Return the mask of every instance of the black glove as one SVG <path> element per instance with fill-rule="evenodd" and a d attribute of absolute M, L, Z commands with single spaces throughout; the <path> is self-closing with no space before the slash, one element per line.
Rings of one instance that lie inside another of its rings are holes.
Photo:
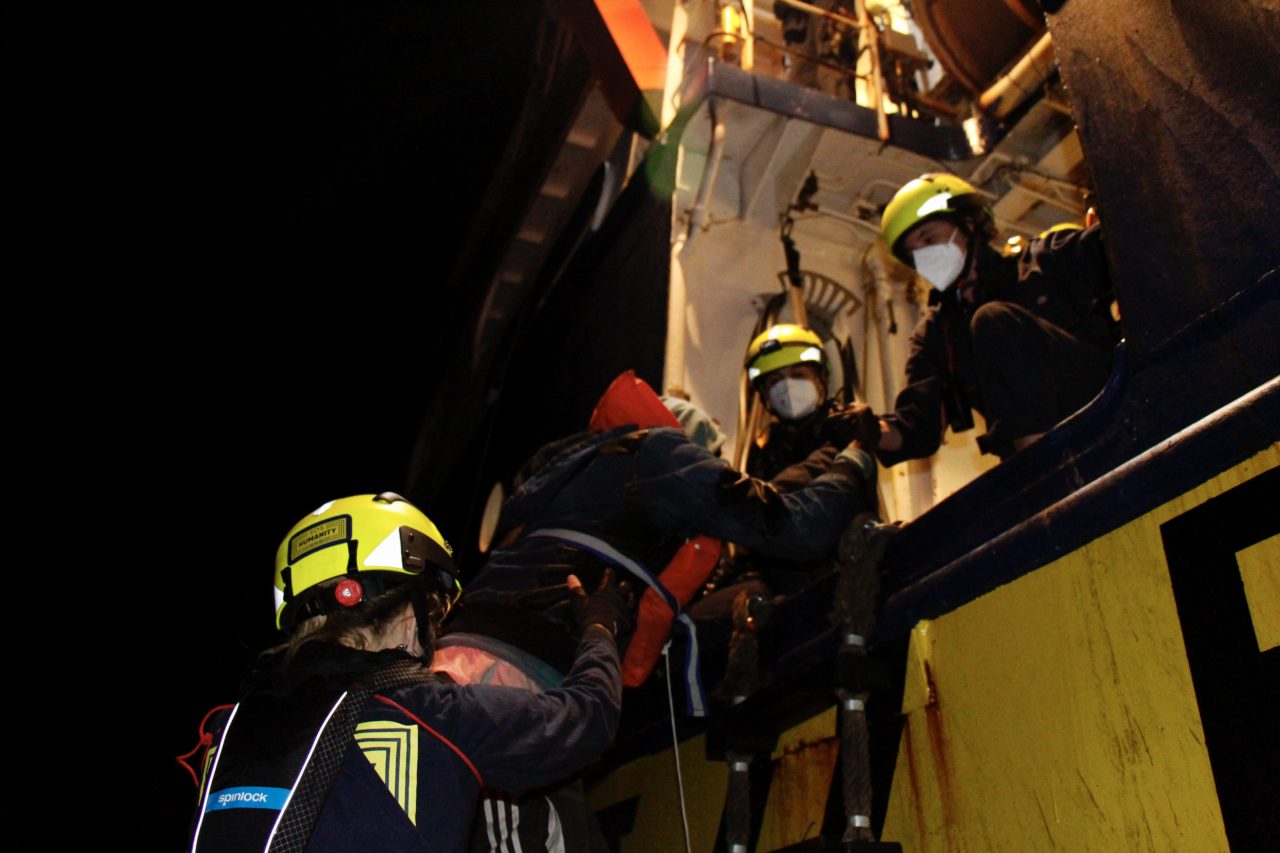
<path fill-rule="evenodd" d="M 838 447 L 843 447 L 855 441 L 865 450 L 872 453 L 877 449 L 881 434 L 880 421 L 870 407 L 864 404 L 854 404 L 832 412 L 819 426 L 818 431 L 820 436 Z"/>
<path fill-rule="evenodd" d="M 616 644 L 621 648 L 634 629 L 634 615 L 635 604 L 630 585 L 624 580 L 614 582 L 612 569 L 606 569 L 596 590 L 589 594 L 579 586 L 571 595 L 570 599 L 573 616 L 580 634 L 593 624 L 601 625 L 612 634 Z"/>

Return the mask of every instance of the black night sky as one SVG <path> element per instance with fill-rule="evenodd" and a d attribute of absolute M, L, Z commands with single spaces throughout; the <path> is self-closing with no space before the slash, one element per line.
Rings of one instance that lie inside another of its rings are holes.
<path fill-rule="evenodd" d="M 9 467 L 19 473 L 19 539 L 34 546 L 23 571 L 39 601 L 56 605 L 55 591 L 72 590 L 79 621 L 45 648 L 71 647 L 75 673 L 53 672 L 42 655 L 28 676 L 74 700 L 90 721 L 74 725 L 80 756 L 147 804 L 146 815 L 107 808 L 133 849 L 180 849 L 194 802 L 194 786 L 173 759 L 195 745 L 200 716 L 212 705 L 230 700 L 244 664 L 271 636 L 270 574 L 276 544 L 294 521 L 329 497 L 404 487 L 414 439 L 461 320 L 446 281 L 451 264 L 521 103 L 538 6 L 419 3 L 235 7 L 160 3 L 43 12 L 18 52 L 20 216 L 10 236 L 19 264 L 6 313 L 7 375 L 22 441 L 10 444 Z M 28 630 L 47 633 L 46 608 L 30 607 Z M 85 783 L 84 794 L 101 801 L 104 789 Z"/>

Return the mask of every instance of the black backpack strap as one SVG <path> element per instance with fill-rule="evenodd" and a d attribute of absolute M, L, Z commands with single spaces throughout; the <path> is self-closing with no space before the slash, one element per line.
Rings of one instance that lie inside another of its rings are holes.
<path fill-rule="evenodd" d="M 379 691 L 437 680 L 418 660 L 405 660 L 377 669 L 367 675 L 368 687 L 348 692 L 324 729 L 280 824 L 269 853 L 300 853 L 307 845 L 321 809 L 335 781 L 347 747 L 351 742 L 364 711 L 374 693 Z"/>
<path fill-rule="evenodd" d="M 351 741 L 361 716 L 372 694 L 369 690 L 346 693 L 324 727 L 307 762 L 269 848 L 270 853 L 299 853 L 306 847 L 322 806 L 334 784 L 347 746 Z"/>

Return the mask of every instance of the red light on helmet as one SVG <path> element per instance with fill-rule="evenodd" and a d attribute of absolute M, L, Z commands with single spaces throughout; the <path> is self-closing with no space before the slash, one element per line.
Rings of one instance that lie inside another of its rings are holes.
<path fill-rule="evenodd" d="M 351 607 L 360 603 L 364 596 L 362 585 L 355 579 L 348 578 L 339 582 L 334 589 L 334 595 L 337 603 L 345 607 Z"/>

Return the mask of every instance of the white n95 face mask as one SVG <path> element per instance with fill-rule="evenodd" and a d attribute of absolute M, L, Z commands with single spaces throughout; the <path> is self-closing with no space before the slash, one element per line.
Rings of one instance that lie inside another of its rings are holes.
<path fill-rule="evenodd" d="M 928 246 L 911 252 L 916 271 L 933 285 L 936 290 L 944 291 L 953 284 L 963 271 L 967 253 L 954 241 L 957 232 L 953 231 L 947 243 Z"/>
<path fill-rule="evenodd" d="M 767 393 L 772 410 L 784 419 L 797 420 L 805 417 L 816 410 L 820 402 L 818 388 L 813 381 L 806 379 L 785 378 L 772 385 Z"/>

